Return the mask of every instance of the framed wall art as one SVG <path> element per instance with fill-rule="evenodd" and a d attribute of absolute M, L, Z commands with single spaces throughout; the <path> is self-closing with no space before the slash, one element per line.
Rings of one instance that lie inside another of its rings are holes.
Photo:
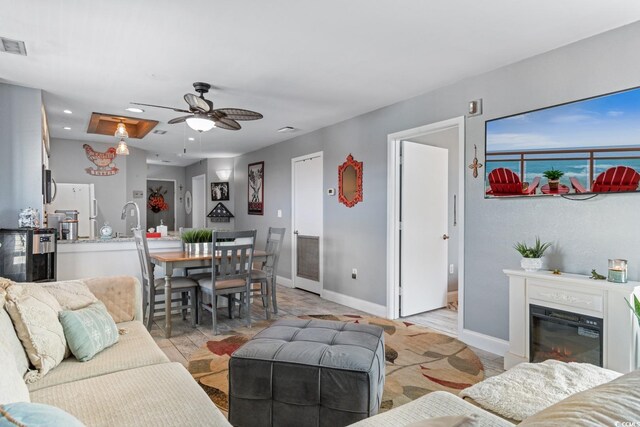
<path fill-rule="evenodd" d="M 211 182 L 211 201 L 225 201 L 229 200 L 229 182 Z"/>
<path fill-rule="evenodd" d="M 248 215 L 264 215 L 264 161 L 253 163 L 248 165 Z"/>

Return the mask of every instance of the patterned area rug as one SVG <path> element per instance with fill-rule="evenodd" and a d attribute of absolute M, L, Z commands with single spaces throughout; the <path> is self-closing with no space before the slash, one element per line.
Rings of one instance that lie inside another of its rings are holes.
<path fill-rule="evenodd" d="M 428 393 L 439 390 L 449 391 L 456 394 L 461 390 L 484 379 L 484 369 L 480 360 L 463 342 L 421 326 L 406 322 L 400 322 L 374 317 L 363 317 L 355 315 L 309 315 L 298 317 L 302 319 L 324 319 L 377 325 L 383 328 L 385 332 L 386 374 L 383 400 L 380 412 L 402 405 Z M 221 335 L 208 342 L 191 356 L 188 365 L 189 371 L 211 398 L 214 403 L 226 414 L 228 409 L 228 362 L 232 353 L 256 334 L 271 324 L 271 320 L 253 323 L 252 329 L 245 329 L 232 335 Z"/>

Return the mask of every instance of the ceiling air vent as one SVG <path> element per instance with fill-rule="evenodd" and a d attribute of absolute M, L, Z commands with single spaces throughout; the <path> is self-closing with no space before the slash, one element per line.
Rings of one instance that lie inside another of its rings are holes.
<path fill-rule="evenodd" d="M 277 130 L 277 132 L 283 133 L 290 132 L 294 132 L 296 129 L 293 127 L 289 126 L 285 126 Z"/>
<path fill-rule="evenodd" d="M 167 133 L 167 131 L 165 130 L 161 130 L 157 129 L 152 132 L 154 134 L 156 134 L 163 135 Z"/>
<path fill-rule="evenodd" d="M 8 39 L 9 38 L 0 37 L 0 51 L 3 52 L 21 55 L 23 56 L 27 56 L 25 44 L 23 41 Z"/>

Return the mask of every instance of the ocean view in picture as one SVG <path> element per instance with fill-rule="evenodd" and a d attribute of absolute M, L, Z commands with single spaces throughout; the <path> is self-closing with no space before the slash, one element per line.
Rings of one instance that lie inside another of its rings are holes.
<path fill-rule="evenodd" d="M 627 192 L 639 191 L 640 174 L 640 87 L 629 90 L 493 120 L 486 122 L 485 179 L 487 197 L 551 195 L 594 193 Z"/>

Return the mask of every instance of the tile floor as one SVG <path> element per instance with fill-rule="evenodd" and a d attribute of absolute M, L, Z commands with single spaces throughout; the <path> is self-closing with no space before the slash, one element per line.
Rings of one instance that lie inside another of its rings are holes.
<path fill-rule="evenodd" d="M 162 317 L 158 317 L 152 327 L 151 333 L 159 347 L 163 350 L 170 360 L 186 365 L 190 355 L 209 340 L 213 336 L 210 313 L 204 312 L 202 324 L 195 328 L 191 328 L 189 320 L 183 321 L 180 315 L 173 315 L 172 336 L 169 340 L 164 337 L 164 325 Z M 309 314 L 351 314 L 370 315 L 358 310 L 323 299 L 314 294 L 297 289 L 292 289 L 278 285 L 278 315 L 272 315 L 272 319 Z M 445 334 L 456 337 L 457 333 L 457 312 L 449 309 L 441 309 L 404 318 L 414 323 L 429 327 Z M 503 371 L 503 357 L 479 349 L 471 347 L 483 363 L 487 377 L 497 375 Z M 228 319 L 226 309 L 220 308 L 218 319 L 220 334 L 231 333 L 235 328 L 244 327 L 244 319 Z M 252 307 L 252 319 L 265 319 L 265 311 L 257 298 Z"/>

